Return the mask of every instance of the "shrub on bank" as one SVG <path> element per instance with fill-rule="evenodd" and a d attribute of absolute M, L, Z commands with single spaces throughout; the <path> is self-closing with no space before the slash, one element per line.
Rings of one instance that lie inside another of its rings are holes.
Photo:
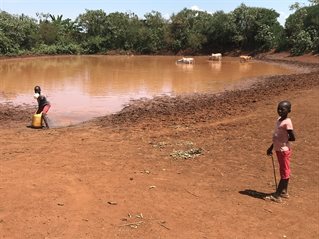
<path fill-rule="evenodd" d="M 313 47 L 313 43 L 311 37 L 309 33 L 303 30 L 301 31 L 293 37 L 292 42 L 293 42 L 293 46 L 291 50 L 292 55 L 301 55 L 305 53 L 309 53 L 312 49 Z"/>
<path fill-rule="evenodd" d="M 70 43 L 72 44 L 61 45 L 63 44 L 54 45 L 50 45 L 42 44 L 35 49 L 33 50 L 35 54 L 38 54 L 43 55 L 41 54 L 47 55 L 66 54 L 80 54 L 82 51 L 81 47 L 78 45 L 74 44 Z"/>

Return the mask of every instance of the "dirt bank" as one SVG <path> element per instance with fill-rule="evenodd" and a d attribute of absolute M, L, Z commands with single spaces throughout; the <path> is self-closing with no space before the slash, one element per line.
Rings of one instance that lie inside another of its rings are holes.
<path fill-rule="evenodd" d="M 318 108 L 314 102 L 319 102 L 319 64 L 311 61 L 288 60 L 281 56 L 262 56 L 264 60 L 304 69 L 302 73 L 285 76 L 274 76 L 260 79 L 249 88 L 217 94 L 199 94 L 175 97 L 159 97 L 152 100 L 138 101 L 114 115 L 102 117 L 76 126 L 46 130 L 35 130 L 28 127 L 33 108 L 28 106 L 13 107 L 9 105 L 0 105 L 0 202 L 0 238 L 292 238 L 319 238 L 319 189 L 318 140 Z M 279 204 L 260 200 L 259 195 L 274 191 L 274 181 L 271 160 L 264 154 L 270 143 L 273 126 L 276 119 L 276 104 L 283 99 L 291 100 L 293 106 L 291 114 L 298 140 L 293 145 L 292 175 L 290 185 L 290 198 Z"/>

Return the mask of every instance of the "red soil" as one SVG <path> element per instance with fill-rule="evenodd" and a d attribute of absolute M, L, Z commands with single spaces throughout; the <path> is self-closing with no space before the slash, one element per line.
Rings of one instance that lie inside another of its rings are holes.
<path fill-rule="evenodd" d="M 319 238 L 319 193 L 318 134 L 319 70 L 318 57 L 313 56 L 311 62 L 303 57 L 290 59 L 281 55 L 266 56 L 276 63 L 290 64 L 306 71 L 293 75 L 262 78 L 247 89 L 236 90 L 216 95 L 211 94 L 186 96 L 174 98 L 163 97 L 148 101 L 138 101 L 118 114 L 104 117 L 72 127 L 41 130 L 28 128 L 30 116 L 35 110 L 25 106 L 15 107 L 0 104 L 0 238 L 195 238 Z M 289 187 L 290 198 L 279 203 L 265 201 L 260 198 L 263 194 L 274 192 L 274 180 L 271 159 L 266 156 L 266 150 L 270 144 L 272 131 L 277 115 L 276 111 L 277 103 L 285 98 L 292 102 L 291 116 L 298 141 L 293 143 L 292 174 Z M 188 150 L 198 153 L 197 157 L 182 158 Z"/>

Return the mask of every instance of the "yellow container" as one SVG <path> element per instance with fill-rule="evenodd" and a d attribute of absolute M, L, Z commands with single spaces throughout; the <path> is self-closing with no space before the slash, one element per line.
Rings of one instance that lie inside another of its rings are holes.
<path fill-rule="evenodd" d="M 42 128 L 42 113 L 38 114 L 34 114 L 32 118 L 32 127 L 35 128 Z"/>

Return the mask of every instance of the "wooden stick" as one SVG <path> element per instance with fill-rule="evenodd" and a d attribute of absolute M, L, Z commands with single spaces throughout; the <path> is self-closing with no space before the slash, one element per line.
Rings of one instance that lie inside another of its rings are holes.
<path fill-rule="evenodd" d="M 273 168 L 274 177 L 276 189 L 274 190 L 277 190 L 278 185 L 277 184 L 276 173 L 274 161 L 273 155 L 271 155 Z"/>
<path fill-rule="evenodd" d="M 200 197 L 199 196 L 191 192 L 186 189 L 185 190 L 185 191 L 192 195 L 196 197 Z"/>
<path fill-rule="evenodd" d="M 159 222 L 158 221 L 159 225 L 160 225 L 166 229 L 169 230 L 171 229 L 165 226 L 165 225 Z"/>
<path fill-rule="evenodd" d="M 145 222 L 143 221 L 137 221 L 139 222 L 131 223 L 130 223 L 119 225 L 121 227 L 126 226 L 130 226 L 134 225 L 137 226 Z"/>

